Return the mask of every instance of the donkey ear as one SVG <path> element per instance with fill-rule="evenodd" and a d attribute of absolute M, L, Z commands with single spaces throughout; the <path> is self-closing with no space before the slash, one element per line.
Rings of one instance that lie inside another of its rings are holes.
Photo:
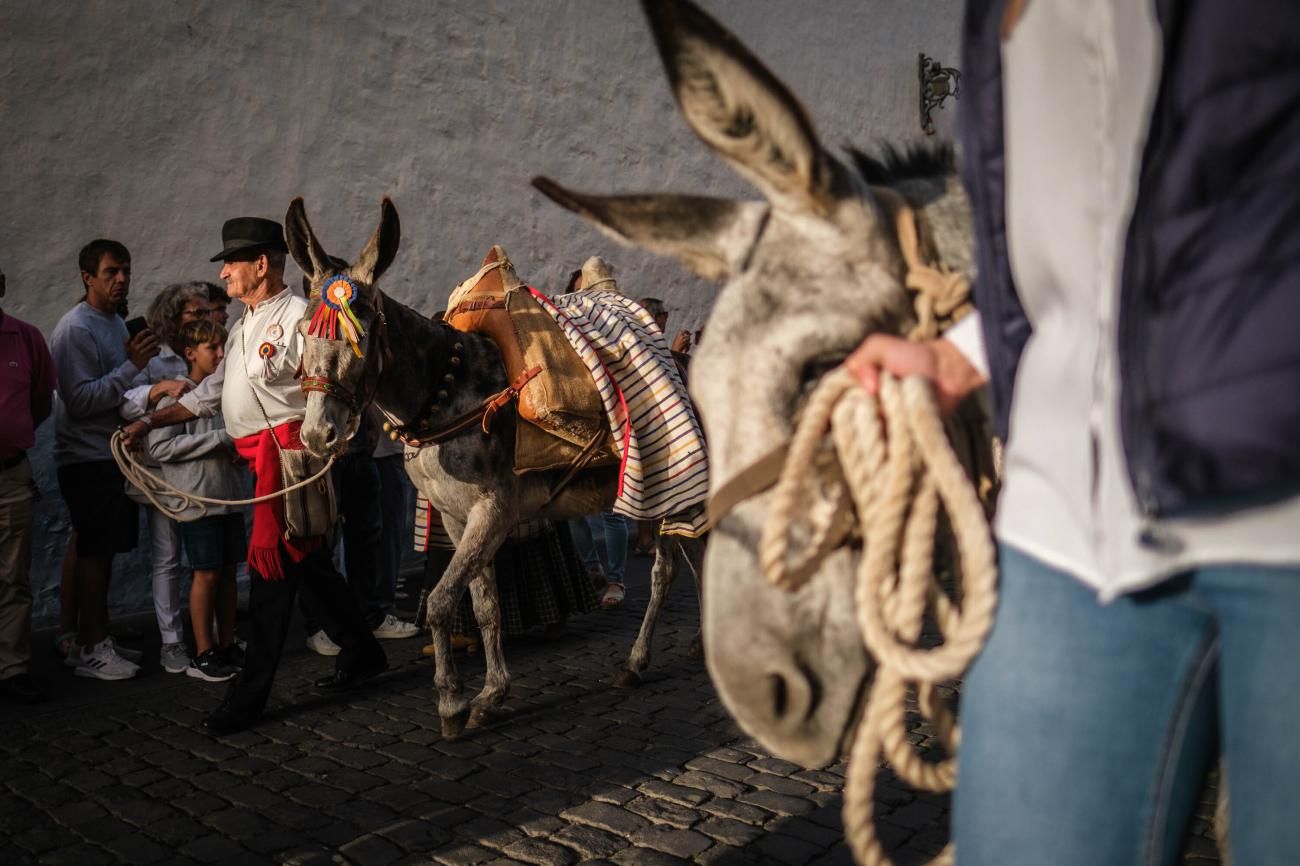
<path fill-rule="evenodd" d="M 675 97 L 688 124 L 711 147 L 777 206 L 823 213 L 830 195 L 831 168 L 806 112 L 789 90 L 730 32 L 687 0 L 643 0 L 642 6 L 648 18 Z"/>
<path fill-rule="evenodd" d="M 312 279 L 331 270 L 330 257 L 325 252 L 314 234 L 306 215 L 302 197 L 292 200 L 285 219 L 285 241 L 294 260 L 307 278 Z"/>
<path fill-rule="evenodd" d="M 400 244 L 400 223 L 396 209 L 390 199 L 386 197 L 382 201 L 380 223 L 375 232 L 360 254 L 353 268 L 353 273 L 365 283 L 373 285 L 393 262 Z"/>
<path fill-rule="evenodd" d="M 531 181 L 535 187 L 558 204 L 589 220 L 611 238 L 657 253 L 674 257 L 700 276 L 717 281 L 725 280 L 741 269 L 769 209 L 765 203 L 679 195 L 596 196 L 570 191 L 542 176 Z"/>

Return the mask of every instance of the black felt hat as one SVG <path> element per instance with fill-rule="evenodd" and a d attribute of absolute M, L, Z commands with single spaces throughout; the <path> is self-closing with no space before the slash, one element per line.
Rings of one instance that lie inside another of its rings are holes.
<path fill-rule="evenodd" d="M 226 260 L 238 253 L 247 253 L 263 250 L 275 250 L 288 253 L 284 239 L 282 226 L 274 220 L 255 217 L 241 217 L 228 220 L 224 223 L 222 230 L 222 240 L 224 249 L 209 260 L 213 262 Z"/>

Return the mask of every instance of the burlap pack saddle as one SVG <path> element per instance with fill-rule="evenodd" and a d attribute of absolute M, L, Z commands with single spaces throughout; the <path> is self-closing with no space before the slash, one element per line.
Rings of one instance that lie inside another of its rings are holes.
<path fill-rule="evenodd" d="M 444 320 L 460 331 L 485 333 L 500 347 L 508 381 L 516 381 L 522 372 L 539 366 L 541 371 L 526 382 L 519 395 L 515 453 L 515 473 L 579 467 L 583 468 L 618 463 L 619 454 L 599 392 L 586 367 L 555 320 L 532 297 L 501 248 L 495 245 L 485 258 L 481 270 L 454 291 Z"/>

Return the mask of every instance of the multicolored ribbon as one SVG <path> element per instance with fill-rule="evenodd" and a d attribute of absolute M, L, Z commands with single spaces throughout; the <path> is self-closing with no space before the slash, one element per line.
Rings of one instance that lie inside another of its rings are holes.
<path fill-rule="evenodd" d="M 357 285 L 344 275 L 340 274 L 331 278 L 324 286 L 321 293 L 322 302 L 314 314 L 307 334 L 325 339 L 335 340 L 340 338 L 340 333 L 348 342 L 358 358 L 363 357 L 358 343 L 366 333 L 350 307 L 358 297 Z"/>
<path fill-rule="evenodd" d="M 265 380 L 269 381 L 274 378 L 271 360 L 276 354 L 276 349 L 275 345 L 269 342 L 264 342 L 259 346 L 258 353 L 263 362 L 263 376 Z"/>

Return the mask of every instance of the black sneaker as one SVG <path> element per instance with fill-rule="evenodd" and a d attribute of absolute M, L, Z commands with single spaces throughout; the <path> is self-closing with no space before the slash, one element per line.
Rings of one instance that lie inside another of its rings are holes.
<path fill-rule="evenodd" d="M 185 672 L 189 676 L 211 682 L 222 682 L 230 679 L 238 673 L 237 669 L 227 664 L 222 657 L 220 651 L 214 647 L 207 651 L 194 657 Z"/>
<path fill-rule="evenodd" d="M 218 649 L 225 665 L 241 670 L 245 667 L 246 659 L 246 652 L 241 642 L 235 641 L 230 646 Z"/>

